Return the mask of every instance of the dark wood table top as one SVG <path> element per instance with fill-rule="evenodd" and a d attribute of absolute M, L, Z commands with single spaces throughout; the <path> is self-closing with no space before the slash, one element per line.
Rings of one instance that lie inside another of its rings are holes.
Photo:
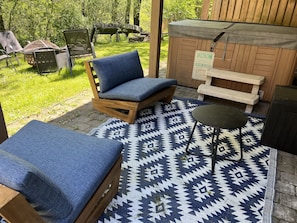
<path fill-rule="evenodd" d="M 240 128 L 244 126 L 247 122 L 247 117 L 244 113 L 239 110 L 235 108 L 222 105 L 202 105 L 200 106 L 199 106 L 193 110 L 192 114 L 195 120 L 205 125 L 210 126 L 215 128 L 232 129 Z"/>

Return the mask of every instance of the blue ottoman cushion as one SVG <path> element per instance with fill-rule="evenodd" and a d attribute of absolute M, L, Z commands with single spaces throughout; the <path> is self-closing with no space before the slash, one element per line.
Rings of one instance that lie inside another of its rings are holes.
<path fill-rule="evenodd" d="M 0 149 L 4 150 L 30 163 L 38 168 L 40 172 L 58 187 L 66 197 L 72 206 L 72 212 L 66 218 L 60 219 L 49 218 L 49 221 L 62 222 L 73 222 L 82 210 L 97 188 L 101 183 L 120 155 L 123 147 L 122 143 L 113 140 L 105 139 L 99 139 L 94 137 L 60 128 L 49 124 L 37 121 L 32 121 L 14 135 L 5 141 L 0 145 Z"/>
<path fill-rule="evenodd" d="M 132 101 L 141 101 L 145 99 L 154 93 L 165 88 L 178 84 L 176 83 L 178 82 L 174 79 L 156 78 L 138 78 L 126 82 L 121 84 L 122 85 L 117 86 L 112 89 L 105 92 L 104 93 L 100 92 L 99 95 L 101 98 L 110 99 L 116 99 Z"/>
<path fill-rule="evenodd" d="M 69 215 L 72 210 L 72 206 L 66 197 L 58 187 L 53 183 L 33 165 L 22 159 L 16 156 L 5 151 L 0 149 L 0 183 L 20 192 L 26 197 L 33 207 L 45 216 L 56 218 L 63 218 Z"/>
<path fill-rule="evenodd" d="M 137 51 L 136 51 L 126 53 L 93 60 L 93 66 L 100 81 L 100 90 L 102 93 L 107 91 L 121 84 L 134 79 L 143 77 L 143 72 L 139 56 Z"/>

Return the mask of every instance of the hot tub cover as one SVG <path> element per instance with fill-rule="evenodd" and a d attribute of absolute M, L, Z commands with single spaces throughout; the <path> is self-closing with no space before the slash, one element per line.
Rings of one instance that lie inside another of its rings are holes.
<path fill-rule="evenodd" d="M 169 37 L 191 37 L 209 40 L 215 39 L 220 33 L 225 32 L 220 41 L 226 41 L 230 43 L 235 43 L 253 45 L 267 46 L 272 47 L 292 49 L 297 50 L 297 27 L 290 27 L 271 25 L 261 24 L 243 23 L 239 23 L 219 21 L 201 20 L 193 19 L 185 20 L 169 23 Z"/>

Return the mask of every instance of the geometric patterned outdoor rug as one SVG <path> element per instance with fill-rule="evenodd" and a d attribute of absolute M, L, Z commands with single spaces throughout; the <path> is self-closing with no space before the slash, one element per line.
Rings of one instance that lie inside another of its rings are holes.
<path fill-rule="evenodd" d="M 242 162 L 236 162 L 221 160 L 217 161 L 214 175 L 211 174 L 211 158 L 204 156 L 186 155 L 185 150 L 194 122 L 191 113 L 195 107 L 206 104 L 194 99 L 173 99 L 171 104 L 156 103 L 151 107 L 141 110 L 134 125 L 113 118 L 90 132 L 90 135 L 108 138 L 120 141 L 124 144 L 122 170 L 119 189 L 118 193 L 97 222 L 182 222 L 186 223 L 199 222 L 215 223 L 220 222 L 236 222 L 240 223 L 249 222 L 270 222 L 272 212 L 276 163 L 276 150 L 259 144 L 263 125 L 263 118 L 248 116 L 248 122 L 242 129 L 242 136 L 244 152 Z M 212 128 L 198 123 L 189 148 L 191 153 L 210 154 L 211 137 L 213 132 Z M 230 131 L 222 130 L 217 154 L 236 159 L 239 155 L 239 140 L 238 130 Z"/>

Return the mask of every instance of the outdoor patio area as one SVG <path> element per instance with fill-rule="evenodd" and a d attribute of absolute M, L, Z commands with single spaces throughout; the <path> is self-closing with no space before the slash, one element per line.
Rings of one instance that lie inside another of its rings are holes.
<path fill-rule="evenodd" d="M 30 119 L 35 119 L 51 123 L 60 127 L 88 134 L 92 129 L 97 127 L 109 119 L 110 117 L 93 109 L 91 103 L 92 93 L 90 89 L 58 104 L 56 104 L 44 110 L 40 115 L 28 118 Z M 273 223 L 296 222 L 297 216 L 297 156 L 280 151 L 278 151 L 277 168 L 273 216 Z M 180 86 L 178 86 L 175 93 L 176 97 L 190 98 L 197 99 L 197 89 Z M 262 115 L 266 115 L 269 105 L 269 103 L 261 102 L 255 106 L 254 113 Z M 206 101 L 213 103 L 222 103 L 238 107 L 244 111 L 245 105 L 207 98 Z M 21 121 L 8 126 L 8 128 L 18 128 L 22 125 Z M 165 73 L 163 68 L 161 75 Z M 23 120 L 24 123 L 30 120 Z"/>
<path fill-rule="evenodd" d="M 92 109 L 91 99 L 92 97 L 91 89 L 88 91 L 82 92 L 78 95 L 44 110 L 40 115 L 29 118 L 48 122 L 61 127 L 72 130 L 84 133 L 89 133 L 92 129 L 97 127 L 109 119 L 110 117 L 97 111 Z M 277 171 L 275 189 L 274 207 L 273 214 L 273 223 L 284 222 L 296 222 L 297 216 L 297 156 L 280 151 L 278 152 L 277 167 Z M 176 97 L 190 98 L 197 99 L 197 90 L 193 88 L 178 86 L 175 93 Z M 261 102 L 254 107 L 254 113 L 264 115 L 268 112 L 269 103 Z M 245 106 L 227 102 L 206 98 L 206 101 L 213 103 L 227 103 L 231 106 L 236 106 L 243 110 Z M 160 71 L 160 76 L 164 76 L 166 68 L 162 63 Z M 21 123 L 13 123 L 7 127 L 9 128 L 16 127 Z M 24 120 L 25 122 L 30 120 Z"/>
<path fill-rule="evenodd" d="M 1 73 L 0 134 L 0 222 L 33 222 L 160 223 L 297 223 L 297 12 L 297 0 L 252 1 L 248 0 L 192 0 L 187 2 L 158 0 L 150 1 L 116 1 L 107 1 L 101 6 L 89 1 L 82 4 L 72 4 L 68 1 L 51 1 L 39 8 L 37 2 L 26 1 L 12 4 L 5 0 L 0 7 L 8 9 L 0 17 L 0 43 L 3 49 Z M 39 29 L 26 29 L 32 25 L 38 24 Z M 25 6 L 35 10 L 21 12 Z M 57 9 L 64 9 L 62 19 Z M 42 13 L 44 22 L 39 22 Z"/>

